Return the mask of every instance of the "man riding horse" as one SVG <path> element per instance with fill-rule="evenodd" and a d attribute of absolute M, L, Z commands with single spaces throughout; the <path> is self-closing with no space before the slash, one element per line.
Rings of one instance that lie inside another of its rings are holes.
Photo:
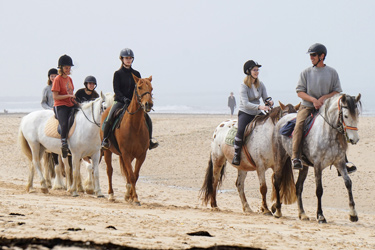
<path fill-rule="evenodd" d="M 307 54 L 310 54 L 310 58 L 313 66 L 306 69 L 300 74 L 300 78 L 296 90 L 297 94 L 302 100 L 302 104 L 297 114 L 296 124 L 293 132 L 292 160 L 293 168 L 298 170 L 302 169 L 302 163 L 300 159 L 300 145 L 302 140 L 304 123 L 307 117 L 311 115 L 315 110 L 319 110 L 325 100 L 342 91 L 340 80 L 338 74 L 335 69 L 323 63 L 327 54 L 327 48 L 322 44 L 316 43 L 309 47 Z M 356 167 L 347 165 L 348 174 L 356 171 Z M 346 158 L 346 162 L 348 162 Z"/>

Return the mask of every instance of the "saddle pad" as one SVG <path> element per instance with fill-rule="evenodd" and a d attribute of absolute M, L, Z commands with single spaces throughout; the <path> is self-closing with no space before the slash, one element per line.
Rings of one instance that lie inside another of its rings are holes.
<path fill-rule="evenodd" d="M 56 138 L 61 139 L 61 135 L 57 132 L 59 123 L 57 119 L 56 119 L 54 115 L 52 115 L 48 120 L 45 126 L 44 133 L 45 131 L 46 136 Z M 75 130 L 76 122 L 74 119 L 74 122 L 68 133 L 68 138 L 70 138 L 74 132 Z"/>
<path fill-rule="evenodd" d="M 226 137 L 225 139 L 225 143 L 230 146 L 234 146 L 234 139 L 236 135 L 237 131 L 237 127 L 232 127 L 228 132 Z"/>
<path fill-rule="evenodd" d="M 296 122 L 296 118 L 294 118 L 286 123 L 280 130 L 280 134 L 285 136 L 292 137 L 294 130 L 294 129 Z M 303 131 L 303 136 L 306 137 L 309 133 L 314 123 L 317 116 L 317 114 L 312 114 L 310 117 L 309 115 L 305 121 Z"/>

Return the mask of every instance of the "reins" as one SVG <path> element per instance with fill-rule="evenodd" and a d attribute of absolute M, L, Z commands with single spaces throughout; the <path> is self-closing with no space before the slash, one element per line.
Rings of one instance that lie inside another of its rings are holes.
<path fill-rule="evenodd" d="M 94 115 L 94 102 L 91 103 L 92 117 L 93 121 L 90 120 L 85 113 L 82 108 L 83 107 L 79 107 L 79 108 L 82 112 L 85 117 L 90 123 L 94 124 L 99 127 L 100 127 L 100 124 L 96 122 Z M 102 107 L 101 109 L 101 114 L 102 112 Z"/>

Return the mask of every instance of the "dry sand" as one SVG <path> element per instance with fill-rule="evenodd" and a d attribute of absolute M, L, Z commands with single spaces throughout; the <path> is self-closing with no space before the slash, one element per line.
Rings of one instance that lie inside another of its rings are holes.
<path fill-rule="evenodd" d="M 247 177 L 245 189 L 251 207 L 255 212 L 251 214 L 243 214 L 235 183 L 237 170 L 227 164 L 226 177 L 217 198 L 221 211 L 211 211 L 210 207 L 203 206 L 198 198 L 199 189 L 202 185 L 209 157 L 211 137 L 215 127 L 230 116 L 220 115 L 185 115 L 151 114 L 154 124 L 154 135 L 160 142 L 159 148 L 148 152 L 148 156 L 141 170 L 141 176 L 137 184 L 138 195 L 142 205 L 137 207 L 124 201 L 125 182 L 119 171 L 118 156 L 114 157 L 114 187 L 116 202 L 110 202 L 106 199 L 108 187 L 104 161 L 100 164 L 100 181 L 102 190 L 106 198 L 99 198 L 81 193 L 79 197 L 72 197 L 66 191 L 52 190 L 47 194 L 41 193 L 37 176 L 34 181 L 35 193 L 27 193 L 25 189 L 28 173 L 28 162 L 21 152 L 17 140 L 17 133 L 22 114 L 0 115 L 0 238 L 26 238 L 33 237 L 47 239 L 56 238 L 117 244 L 140 248 L 169 249 L 187 249 L 193 247 L 207 247 L 217 245 L 226 245 L 272 249 L 375 249 L 375 228 L 374 169 L 372 165 L 375 148 L 374 122 L 375 118 L 361 116 L 359 126 L 360 140 L 358 145 L 349 147 L 349 159 L 357 165 L 358 171 L 350 176 L 353 182 L 353 192 L 359 219 L 356 223 L 350 222 L 348 216 L 348 195 L 342 179 L 338 177 L 335 169 L 325 169 L 323 177 L 324 190 L 323 201 L 323 210 L 328 223 L 319 225 L 315 219 L 316 211 L 315 184 L 311 168 L 305 184 L 304 195 L 305 210 L 311 221 L 300 221 L 296 204 L 283 206 L 283 217 L 278 219 L 260 214 L 259 209 L 261 203 L 258 180 L 255 172 L 250 172 Z M 186 233 L 206 230 L 214 237 L 190 236 Z M 271 189 L 271 169 L 266 174 L 270 195 Z M 268 195 L 269 206 L 272 204 Z M 79 229 L 74 231 L 67 229 Z"/>

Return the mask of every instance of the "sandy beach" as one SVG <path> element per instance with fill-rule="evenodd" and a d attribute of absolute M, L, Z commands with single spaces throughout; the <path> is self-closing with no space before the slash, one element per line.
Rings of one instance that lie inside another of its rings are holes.
<path fill-rule="evenodd" d="M 261 197 L 256 172 L 249 172 L 245 184 L 245 190 L 250 205 L 254 213 L 244 215 L 235 185 L 237 170 L 228 163 L 226 170 L 226 177 L 217 198 L 220 211 L 212 211 L 210 207 L 203 206 L 198 197 L 209 159 L 211 138 L 216 126 L 230 115 L 191 115 L 151 114 L 154 125 L 154 137 L 158 139 L 160 146 L 156 149 L 148 152 L 146 160 L 142 167 L 137 187 L 141 207 L 124 201 L 125 183 L 119 168 L 118 157 L 113 156 L 114 172 L 113 183 L 116 201 L 108 202 L 106 167 L 103 160 L 100 164 L 100 183 L 105 198 L 97 198 L 91 195 L 80 193 L 79 197 L 73 197 L 64 190 L 50 190 L 48 194 L 43 194 L 40 190 L 39 178 L 35 176 L 34 182 L 35 192 L 29 194 L 25 190 L 28 174 L 28 161 L 23 155 L 17 141 L 18 128 L 23 114 L 0 115 L 0 238 L 32 238 L 51 239 L 56 238 L 114 244 L 136 248 L 159 249 L 189 249 L 193 247 L 205 248 L 220 245 L 269 249 L 375 249 L 375 229 L 374 168 L 371 163 L 375 154 L 375 136 L 374 129 L 375 117 L 360 117 L 359 128 L 360 140 L 358 144 L 349 146 L 348 157 L 358 167 L 358 171 L 350 175 L 353 183 L 353 192 L 359 221 L 354 223 L 349 221 L 348 195 L 342 178 L 338 177 L 336 169 L 326 168 L 323 173 L 323 210 L 328 224 L 318 224 L 316 218 L 315 180 L 311 168 L 304 187 L 304 207 L 311 221 L 299 221 L 297 204 L 283 206 L 283 217 L 279 219 L 260 214 Z M 268 204 L 273 205 L 270 199 L 272 170 L 267 172 Z M 206 231 L 213 237 L 191 236 L 187 234 L 199 231 Z M 81 168 L 82 176 L 86 175 L 85 169 Z"/>

